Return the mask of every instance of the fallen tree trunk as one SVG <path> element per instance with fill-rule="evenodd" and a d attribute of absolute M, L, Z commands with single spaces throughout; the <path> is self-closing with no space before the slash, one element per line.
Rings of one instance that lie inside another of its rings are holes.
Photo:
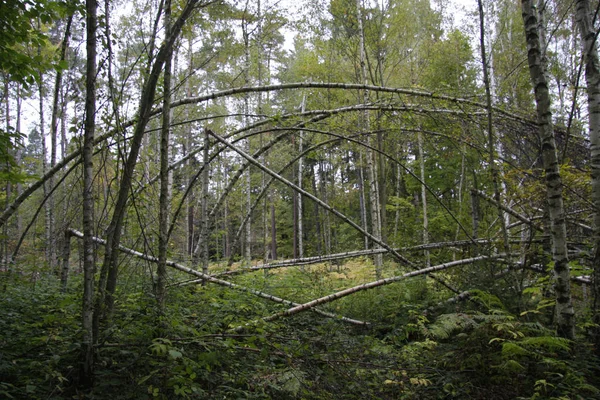
<path fill-rule="evenodd" d="M 268 322 L 276 320 L 282 317 L 287 317 L 312 308 L 318 305 L 328 303 L 346 296 L 365 290 L 394 283 L 415 276 L 424 275 L 458 266 L 470 264 L 480 261 L 491 260 L 506 257 L 505 253 L 494 256 L 482 256 L 445 263 L 430 267 L 406 273 L 402 275 L 378 280 L 353 287 L 325 296 L 272 315 L 263 319 L 264 321 Z"/>
<path fill-rule="evenodd" d="M 218 276 L 233 275 L 263 270 L 314 264 L 325 262 L 341 260 L 343 259 L 387 253 L 389 251 L 383 248 L 373 249 L 352 251 L 327 255 L 307 257 L 295 259 L 291 259 L 259 265 L 232 271 L 227 271 L 212 276 Z M 405 247 L 394 250 L 399 251 L 421 251 L 427 249 L 438 249 L 448 247 L 458 247 L 472 245 L 474 241 L 468 240 L 433 243 L 409 247 Z M 491 242 L 486 239 L 480 239 L 475 241 L 478 244 L 486 244 Z"/>
<path fill-rule="evenodd" d="M 166 265 L 177 270 L 199 277 L 202 281 L 206 281 L 258 296 L 272 301 L 294 307 L 298 306 L 301 304 L 284 299 L 253 289 L 242 286 L 223 280 L 214 277 L 184 266 L 173 261 L 167 260 Z M 364 326 L 369 324 L 368 322 L 352 319 L 317 309 L 313 309 L 314 312 L 327 317 L 337 319 L 351 324 Z M 122 252 L 153 263 L 158 263 L 158 258 L 151 256 L 123 246 L 119 245 L 118 250 Z M 71 236 L 83 239 L 83 233 L 71 228 L 66 229 Z M 92 240 L 97 243 L 106 246 L 106 240 L 93 236 Z"/>

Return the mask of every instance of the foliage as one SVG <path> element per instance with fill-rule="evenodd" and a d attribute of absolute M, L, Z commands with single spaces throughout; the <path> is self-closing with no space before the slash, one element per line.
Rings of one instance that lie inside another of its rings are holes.
<path fill-rule="evenodd" d="M 410 262 L 386 256 L 379 272 L 386 279 L 417 269 L 478 256 L 491 258 L 438 272 L 436 280 L 421 276 L 348 296 L 319 307 L 337 316 L 329 319 L 310 311 L 267 323 L 263 319 L 289 308 L 239 290 L 211 285 L 169 286 L 164 308 L 157 307 L 155 264 L 121 256 L 113 311 L 97 328 L 95 386 L 85 388 L 78 382 L 82 277 L 74 262 L 82 254 L 80 244 L 73 244 L 68 284 L 63 294 L 53 264 L 66 228 L 81 226 L 81 141 L 84 26 L 75 19 L 64 64 L 55 61 L 63 18 L 75 14 L 79 2 L 11 0 L 0 3 L 0 69 L 5 80 L 6 126 L 0 129 L 0 183 L 20 183 L 48 172 L 48 153 L 73 154 L 72 160 L 37 188 L 3 224 L 0 239 L 0 398 L 54 399 L 67 398 L 430 399 L 599 398 L 598 362 L 585 336 L 569 342 L 554 335 L 554 289 L 543 167 L 526 61 L 527 54 L 518 2 L 483 0 L 494 97 L 491 116 L 482 100 L 481 65 L 469 23 L 452 25 L 445 1 L 401 0 L 374 2 L 349 0 L 313 1 L 296 15 L 277 2 L 202 2 L 174 44 L 172 93 L 166 93 L 159 78 L 151 118 L 145 129 L 122 228 L 122 244 L 151 256 L 157 251 L 159 121 L 162 97 L 173 96 L 169 228 L 168 258 L 195 267 L 200 230 L 208 224 L 210 271 L 233 283 L 301 304 L 376 279 L 371 255 L 238 275 L 239 260 L 252 265 L 293 257 L 302 243 L 304 256 L 321 256 L 376 248 L 349 221 L 372 233 L 379 205 L 382 237 Z M 97 134 L 108 138 L 95 146 L 93 192 L 96 235 L 105 239 L 121 181 L 141 92 L 164 36 L 162 2 L 104 2 L 99 17 Z M 574 36 L 572 7 L 548 0 L 548 58 L 561 159 L 571 274 L 585 281 L 594 273 L 590 171 L 584 105 L 579 98 L 579 40 Z M 342 215 L 333 216 L 306 196 L 299 198 L 289 186 L 277 181 L 267 187 L 270 176 L 255 165 L 244 171 L 242 157 L 211 142 L 207 198 L 199 193 L 205 127 L 252 154 L 258 162 L 330 205 Z M 29 112 L 31 103 L 47 112 L 52 71 L 64 71 L 64 81 L 54 94 L 52 130 L 44 118 L 26 140 L 10 126 L 15 101 Z M 573 289 L 580 333 L 595 327 L 589 286 Z M 499 197 L 507 212 L 476 193 L 492 194 L 490 153 L 498 161 Z M 8 184 L 0 199 L 5 208 L 24 190 Z M 365 82 L 396 89 L 383 91 L 341 87 Z M 263 91 L 258 86 L 292 82 L 301 88 Z M 368 327 L 348 325 L 339 316 L 368 321 Z M 169 284 L 191 278 L 170 269 Z M 10 256 L 18 241 L 21 251 L 13 261 Z M 94 255 L 100 261 L 104 250 L 99 244 Z M 510 242 L 503 243 L 502 219 Z M 184 3 L 172 4 L 176 17 Z M 494 132 L 486 132 L 489 114 Z M 236 94 L 218 97 L 224 89 Z M 239 86 L 254 86 L 247 94 Z"/>
<path fill-rule="evenodd" d="M 39 54 L 35 54 L 36 50 L 49 45 L 48 36 L 40 29 L 40 25 L 49 25 L 68 12 L 73 12 L 75 8 L 75 3 L 64 1 L 42 1 L 20 0 L 8 0 L 0 4 L 0 46 L 0 70 L 9 77 L 10 81 L 17 82 L 25 86 L 29 86 L 41 81 L 40 73 L 51 68 L 65 68 L 64 64 L 60 65 L 51 58 L 44 57 Z"/>
<path fill-rule="evenodd" d="M 499 298 L 483 292 L 474 293 L 474 306 L 461 312 L 434 311 L 439 299 L 423 279 L 367 292 L 329 307 L 331 312 L 370 320 L 372 328 L 353 327 L 308 312 L 277 323 L 263 324 L 259 319 L 281 308 L 265 300 L 216 286 L 171 288 L 166 311 L 158 314 L 151 288 L 135 277 L 118 295 L 118 311 L 99 342 L 95 389 L 87 395 L 95 398 L 132 399 L 192 399 L 233 397 L 253 399 L 401 398 L 416 399 L 600 398 L 597 386 L 598 367 L 584 341 L 570 342 L 555 336 L 528 313 L 518 318 L 506 311 Z M 60 295 L 55 281 L 49 280 L 34 287 L 26 280 L 15 278 L 0 299 L 3 356 L 0 363 L 3 381 L 0 391 L 5 398 L 58 399 L 82 395 L 75 386 L 79 337 L 77 318 L 80 286 L 72 283 L 68 294 Z M 363 279 L 361 270 L 373 274 L 370 264 L 354 263 L 342 266 L 341 272 L 331 272 L 325 268 L 242 278 L 239 283 L 263 286 L 265 290 L 277 290 L 301 302 L 340 285 Z M 230 330 L 245 325 L 242 331 Z"/>

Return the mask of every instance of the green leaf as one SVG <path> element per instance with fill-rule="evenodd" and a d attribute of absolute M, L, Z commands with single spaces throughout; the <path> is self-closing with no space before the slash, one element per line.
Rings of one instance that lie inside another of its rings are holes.
<path fill-rule="evenodd" d="M 181 352 L 173 349 L 172 349 L 167 353 L 174 359 L 182 358 L 183 356 Z"/>

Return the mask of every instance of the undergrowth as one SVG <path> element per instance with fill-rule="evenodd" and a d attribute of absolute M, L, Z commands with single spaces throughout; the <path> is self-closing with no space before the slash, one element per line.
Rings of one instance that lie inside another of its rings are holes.
<path fill-rule="evenodd" d="M 103 327 L 97 350 L 94 390 L 90 392 L 78 388 L 77 375 L 79 359 L 81 287 L 75 282 L 64 295 L 51 275 L 34 285 L 14 278 L 0 296 L 0 398 L 29 399 L 232 399 L 600 399 L 599 365 L 583 335 L 573 342 L 556 337 L 546 322 L 551 309 L 544 298 L 530 299 L 527 310 L 518 313 L 506 306 L 500 297 L 484 291 L 473 291 L 471 301 L 446 306 L 438 304 L 450 295 L 423 277 L 355 294 L 322 307 L 325 311 L 371 322 L 369 327 L 355 326 L 309 312 L 267 323 L 261 320 L 284 307 L 248 294 L 212 285 L 172 287 L 164 314 L 157 313 L 152 287 L 142 279 L 130 279 L 118 294 L 117 309 L 109 325 Z M 359 282 L 366 275 L 347 269 L 307 268 L 267 275 L 257 274 L 239 277 L 235 281 L 300 303 Z"/>

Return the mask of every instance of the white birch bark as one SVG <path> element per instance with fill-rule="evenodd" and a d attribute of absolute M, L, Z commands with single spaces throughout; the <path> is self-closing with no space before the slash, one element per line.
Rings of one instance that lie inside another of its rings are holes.
<path fill-rule="evenodd" d="M 542 143 L 542 156 L 547 194 L 547 199 L 550 221 L 554 267 L 556 300 L 556 321 L 558 335 L 572 340 L 575 335 L 575 316 L 571 298 L 569 262 L 567 250 L 565 218 L 562 191 L 562 185 L 558 162 L 552 119 L 550 94 L 545 74 L 537 14 L 532 0 L 522 0 L 522 15 L 524 23 L 527 43 L 529 69 L 535 95 L 539 133 Z"/>
<path fill-rule="evenodd" d="M 300 306 L 300 304 L 271 295 L 267 293 L 219 279 L 213 276 L 205 274 L 172 261 L 167 260 L 167 266 L 197 277 L 201 279 L 188 282 L 190 283 L 211 282 L 226 287 L 248 293 L 279 303 L 295 307 Z M 342 321 L 357 325 L 367 325 L 370 323 L 341 316 L 314 308 L 313 311 L 326 317 L 338 319 Z M 120 251 L 150 262 L 157 263 L 158 259 L 143 253 L 119 245 L 118 250 Z M 79 238 L 83 238 L 83 234 L 77 230 L 69 229 L 68 231 L 70 235 Z M 93 237 L 92 240 L 96 243 L 106 246 L 107 242 L 99 238 Z"/>
<path fill-rule="evenodd" d="M 302 196 L 300 193 L 298 196 L 298 209 L 297 213 L 298 221 L 298 257 L 301 258 L 304 256 L 304 250 L 303 237 L 304 233 L 303 226 L 303 201 Z M 303 178 L 304 172 L 303 157 L 301 156 L 298 161 L 298 187 L 302 189 Z M 299 130 L 299 153 L 302 154 L 303 150 L 303 144 L 304 134 L 303 130 Z M 301 105 L 301 112 L 304 113 L 305 109 L 306 96 L 304 93 Z"/>

